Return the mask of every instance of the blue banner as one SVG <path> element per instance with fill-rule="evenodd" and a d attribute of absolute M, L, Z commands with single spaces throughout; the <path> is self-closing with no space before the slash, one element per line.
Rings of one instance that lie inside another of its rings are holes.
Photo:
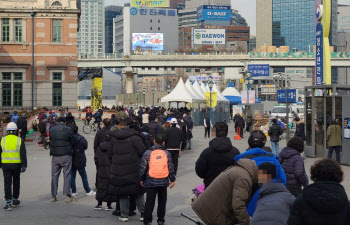
<path fill-rule="evenodd" d="M 231 7 L 229 6 L 223 6 L 207 5 L 203 5 L 197 9 L 197 21 L 213 20 L 220 21 L 230 21 L 231 19 Z"/>
<path fill-rule="evenodd" d="M 323 66 L 323 28 L 321 23 L 318 23 L 316 27 L 316 53 L 315 72 L 315 85 L 322 85 L 323 81 L 323 73 L 324 75 Z"/>
<path fill-rule="evenodd" d="M 277 90 L 277 101 L 280 103 L 296 103 L 297 101 L 297 90 L 295 89 L 285 89 L 281 90 Z"/>
<path fill-rule="evenodd" d="M 248 65 L 248 70 L 251 74 L 252 77 L 263 76 L 270 76 L 270 65 L 268 64 L 250 64 L 252 65 Z"/>

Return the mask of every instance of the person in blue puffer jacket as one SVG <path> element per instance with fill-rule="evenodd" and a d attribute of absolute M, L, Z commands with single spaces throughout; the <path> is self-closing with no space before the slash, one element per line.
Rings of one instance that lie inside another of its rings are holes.
<path fill-rule="evenodd" d="M 269 162 L 276 165 L 276 178 L 271 181 L 274 183 L 283 183 L 283 185 L 286 185 L 286 176 L 277 156 L 272 153 L 264 151 L 262 148 L 264 147 L 266 142 L 264 137 L 258 133 L 254 133 L 249 137 L 248 142 L 250 148 L 251 149 L 239 155 L 234 158 L 235 162 L 241 159 L 250 159 L 255 161 L 258 166 L 265 162 Z M 260 190 L 260 185 L 253 188 L 251 200 L 247 208 L 248 214 L 253 217 L 255 210 Z"/>

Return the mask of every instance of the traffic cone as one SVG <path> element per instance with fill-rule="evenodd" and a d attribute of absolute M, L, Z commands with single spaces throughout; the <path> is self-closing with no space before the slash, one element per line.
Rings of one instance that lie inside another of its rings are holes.
<path fill-rule="evenodd" d="M 240 128 L 237 128 L 236 135 L 234 136 L 234 140 L 242 140 L 241 136 L 240 135 Z"/>

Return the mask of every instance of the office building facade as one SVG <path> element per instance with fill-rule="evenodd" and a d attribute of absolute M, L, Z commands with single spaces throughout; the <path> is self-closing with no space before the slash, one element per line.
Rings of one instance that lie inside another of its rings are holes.
<path fill-rule="evenodd" d="M 272 10 L 272 1 L 274 0 L 260 0 L 256 1 L 256 47 L 258 50 L 262 46 L 271 46 L 272 44 L 272 15 L 273 17 Z"/>
<path fill-rule="evenodd" d="M 105 52 L 105 15 L 104 0 L 81 0 L 81 8 L 80 27 L 78 35 L 78 54 L 95 55 L 103 55 Z"/>
<path fill-rule="evenodd" d="M 350 33 L 350 5 L 338 5 L 338 32 L 341 32 Z"/>
<path fill-rule="evenodd" d="M 24 1 L 2 0 L 0 14 L 1 27 L 0 38 L 0 108 L 2 112 L 14 109 L 25 109 L 30 110 L 34 107 L 43 107 L 54 108 L 62 106 L 72 108 L 76 107 L 77 99 L 77 83 L 76 79 L 78 74 L 77 65 L 77 50 L 78 22 L 80 11 L 77 6 L 77 1 L 71 0 L 64 0 L 44 1 L 38 0 Z M 34 53 L 32 50 L 32 35 L 34 32 Z M 33 58 L 34 64 L 31 63 Z"/>
<path fill-rule="evenodd" d="M 122 15 L 123 9 L 123 7 L 121 6 L 116 6 L 112 5 L 110 6 L 106 6 L 105 9 L 105 52 L 106 54 L 113 53 L 113 20 L 116 16 L 121 15 Z"/>

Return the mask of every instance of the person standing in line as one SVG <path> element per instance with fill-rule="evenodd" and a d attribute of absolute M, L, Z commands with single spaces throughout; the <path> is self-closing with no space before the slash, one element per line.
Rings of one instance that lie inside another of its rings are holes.
<path fill-rule="evenodd" d="M 205 133 L 204 137 L 205 139 L 208 135 L 208 138 L 210 138 L 210 130 L 212 126 L 212 123 L 210 119 L 210 114 L 208 113 L 207 112 L 204 120 Z"/>
<path fill-rule="evenodd" d="M 149 114 L 147 110 L 145 110 L 145 111 L 142 115 L 142 126 L 144 126 L 149 123 Z"/>
<path fill-rule="evenodd" d="M 4 188 L 6 204 L 3 210 L 10 211 L 15 207 L 20 205 L 19 197 L 20 193 L 20 174 L 25 172 L 27 167 L 27 161 L 26 150 L 25 145 L 21 143 L 21 138 L 16 136 L 17 126 L 13 121 L 7 125 L 7 135 L 1 139 L 0 152 L 0 167 L 3 171 L 4 183 Z"/>
<path fill-rule="evenodd" d="M 329 147 L 328 154 L 328 158 L 332 158 L 333 152 L 334 150 L 336 153 L 336 160 L 339 164 L 340 162 L 340 154 L 342 146 L 342 128 L 338 125 L 338 121 L 337 119 L 333 121 L 331 126 L 328 127 L 327 132 L 327 140 Z"/>
<path fill-rule="evenodd" d="M 200 178 L 204 179 L 205 188 L 207 188 L 219 174 L 231 166 L 235 165 L 234 157 L 240 154 L 239 150 L 233 146 L 231 140 L 227 137 L 228 133 L 228 124 L 221 122 L 214 125 L 216 132 L 216 138 L 215 138 L 209 142 L 209 147 L 204 150 L 201 154 L 196 163 L 195 169 L 196 173 Z"/>
<path fill-rule="evenodd" d="M 249 110 L 247 111 L 246 122 L 246 132 L 250 134 L 251 132 L 251 130 L 253 122 L 253 118 L 251 110 Z"/>
<path fill-rule="evenodd" d="M 172 189 L 175 184 L 176 175 L 175 175 L 173 162 L 170 154 L 164 147 L 165 142 L 162 136 L 156 136 L 154 142 L 155 145 L 149 150 L 144 153 L 141 161 L 140 172 L 139 174 L 140 178 L 140 182 L 141 186 L 145 187 L 147 191 L 146 206 L 145 204 L 144 225 L 151 225 L 153 218 L 152 214 L 154 209 L 156 196 L 158 198 L 157 221 L 158 225 L 164 225 L 165 221 L 166 208 L 167 196 L 167 189 L 169 185 Z"/>
<path fill-rule="evenodd" d="M 182 139 L 182 133 L 181 129 L 177 128 L 177 124 L 178 124 L 177 120 L 174 118 L 172 118 L 171 121 L 171 127 L 166 130 L 165 133 L 164 138 L 166 150 L 170 152 L 173 162 L 174 167 L 175 175 L 177 174 L 178 164 L 178 160 L 180 152 L 181 145 Z"/>
<path fill-rule="evenodd" d="M 76 200 L 71 194 L 71 174 L 72 166 L 73 144 L 73 130 L 69 127 L 65 126 L 66 120 L 61 116 L 58 120 L 58 124 L 50 130 L 50 154 L 52 157 L 52 170 L 51 193 L 51 202 L 57 202 L 57 193 L 59 177 L 62 169 L 63 169 L 64 186 L 63 187 L 63 194 L 67 196 L 65 200 L 66 203 L 75 202 Z"/>
<path fill-rule="evenodd" d="M 142 121 L 143 113 L 144 113 L 142 108 L 140 105 L 138 112 L 138 118 L 139 126 L 142 127 Z"/>
<path fill-rule="evenodd" d="M 96 193 L 92 191 L 89 185 L 86 170 L 86 165 L 87 161 L 85 153 L 85 151 L 88 147 L 88 143 L 86 139 L 81 135 L 78 132 L 78 127 L 74 125 L 70 128 L 72 128 L 73 132 L 74 133 L 72 137 L 73 149 L 72 170 L 71 175 L 71 182 L 72 196 L 78 196 L 78 194 L 76 186 L 76 175 L 77 171 L 78 171 L 81 177 L 85 191 L 87 196 L 95 195 Z"/>
<path fill-rule="evenodd" d="M 193 137 L 192 132 L 194 125 L 192 117 L 188 114 L 190 113 L 186 111 L 183 115 L 184 121 L 184 122 L 186 125 L 187 129 L 186 133 L 186 137 L 187 143 L 186 150 L 191 150 L 192 146 L 192 141 L 191 141 Z"/>
<path fill-rule="evenodd" d="M 302 193 L 302 187 L 306 187 L 308 185 L 309 181 L 308 177 L 305 171 L 304 161 L 301 155 L 304 151 L 304 143 L 302 139 L 298 137 L 293 137 L 288 143 L 286 148 L 282 149 L 281 153 L 279 154 L 280 160 L 282 167 L 285 172 L 287 179 L 286 186 L 290 193 L 297 197 Z"/>
<path fill-rule="evenodd" d="M 270 137 L 272 152 L 274 154 L 277 156 L 279 155 L 279 145 L 280 137 L 283 133 L 283 131 L 281 127 L 277 124 L 277 119 L 272 119 L 272 125 L 269 129 L 268 133 Z"/>
<path fill-rule="evenodd" d="M 67 126 L 71 127 L 72 128 L 74 126 L 76 126 L 75 119 L 75 117 L 71 114 L 73 113 L 69 112 L 68 113 L 66 117 L 65 116 L 67 123 L 66 122 Z"/>
<path fill-rule="evenodd" d="M 239 134 L 242 139 L 243 137 L 244 130 L 245 126 L 245 123 L 243 118 L 240 114 L 236 114 L 235 123 L 235 128 L 237 135 L 238 133 L 238 127 L 240 132 Z"/>
<path fill-rule="evenodd" d="M 21 139 L 22 142 L 21 142 L 24 146 L 26 137 L 28 131 L 27 130 L 27 120 L 26 115 L 27 117 L 26 113 L 23 113 L 21 118 L 17 121 L 18 134 L 20 135 Z"/>
<path fill-rule="evenodd" d="M 14 122 L 16 125 L 17 123 L 20 118 L 18 114 L 17 115 L 17 111 L 14 111 L 10 116 L 11 122 Z"/>

